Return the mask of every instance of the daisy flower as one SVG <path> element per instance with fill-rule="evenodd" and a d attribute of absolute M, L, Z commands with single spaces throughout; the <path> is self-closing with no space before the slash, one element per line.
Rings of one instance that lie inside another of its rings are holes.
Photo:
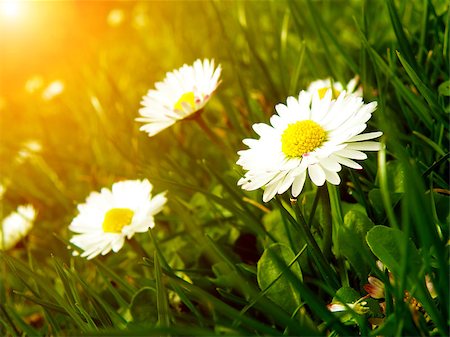
<path fill-rule="evenodd" d="M 327 305 L 328 310 L 332 312 L 340 312 L 347 311 L 349 308 L 359 314 L 363 314 L 368 313 L 370 309 L 367 305 L 367 301 L 364 301 L 365 297 L 362 298 L 353 303 L 346 303 L 344 304 L 338 301 L 334 301 L 330 304 Z"/>
<path fill-rule="evenodd" d="M 214 68 L 214 60 L 203 60 L 197 59 L 192 66 L 184 65 L 180 68 L 172 72 L 168 72 L 164 80 L 155 84 L 155 90 L 151 89 L 143 98 L 141 102 L 143 106 L 139 111 L 141 117 L 137 118 L 137 121 L 147 123 L 139 129 L 146 132 L 152 137 L 177 121 L 187 118 L 202 109 L 206 104 L 220 83 L 219 79 L 221 72 L 221 66 Z"/>
<path fill-rule="evenodd" d="M 351 80 L 350 80 L 345 89 L 340 82 L 332 81 L 330 78 L 313 81 L 309 86 L 307 90 L 309 93 L 318 95 L 320 99 L 324 98 L 324 97 L 328 90 L 332 89 L 332 97 L 337 98 L 341 92 L 346 91 L 347 95 L 356 95 L 362 97 L 362 88 L 357 86 L 360 77 L 356 76 Z"/>
<path fill-rule="evenodd" d="M 3 221 L 0 230 L 0 250 L 7 250 L 12 248 L 27 235 L 33 226 L 34 221 L 36 216 L 36 212 L 32 205 L 23 205 L 18 207 L 16 211 L 7 216 Z"/>
<path fill-rule="evenodd" d="M 264 202 L 271 200 L 277 193 L 281 194 L 291 188 L 292 197 L 297 197 L 303 188 L 307 174 L 315 185 L 320 186 L 327 181 L 337 186 L 340 182 L 338 173 L 341 169 L 341 165 L 356 169 L 363 169 L 354 159 L 361 160 L 366 159 L 367 155 L 360 151 L 376 151 L 380 149 L 380 143 L 369 140 L 382 136 L 382 132 L 373 132 L 361 134 L 366 128 L 366 123 L 370 118 L 377 105 L 375 101 L 366 105 L 361 98 L 355 95 L 347 95 L 346 91 L 342 91 L 336 100 L 332 99 L 332 93 L 329 89 L 323 98 L 306 91 L 301 91 L 298 98 L 292 97 L 287 97 L 287 105 L 279 104 L 275 106 L 277 113 L 270 118 L 270 125 L 259 123 L 253 125 L 253 129 L 261 137 L 257 139 L 246 139 L 242 142 L 250 148 L 238 152 L 239 156 L 237 164 L 242 166 L 248 172 L 237 182 L 245 190 L 255 190 L 265 186 L 263 197 Z"/>
<path fill-rule="evenodd" d="M 167 200 L 164 192 L 152 197 L 151 192 L 153 187 L 148 180 L 132 180 L 119 182 L 112 185 L 112 189 L 103 188 L 100 192 L 92 192 L 87 198 L 85 203 L 78 206 L 79 213 L 73 220 L 69 227 L 71 231 L 78 233 L 71 238 L 70 242 L 83 250 L 80 256 L 90 259 L 100 254 L 104 255 L 111 251 L 118 252 L 123 246 L 125 238 L 129 239 L 136 233 L 146 232 L 150 228 L 154 228 L 154 215 L 160 212 Z"/>
<path fill-rule="evenodd" d="M 369 275 L 368 280 L 369 283 L 364 285 L 363 287 L 364 289 L 370 296 L 371 297 L 375 299 L 381 299 L 385 297 L 385 287 L 383 282 L 377 278 Z"/>

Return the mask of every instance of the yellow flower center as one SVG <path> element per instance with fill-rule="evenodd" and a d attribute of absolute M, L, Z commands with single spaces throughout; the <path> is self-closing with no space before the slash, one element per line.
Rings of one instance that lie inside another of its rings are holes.
<path fill-rule="evenodd" d="M 325 138 L 326 134 L 325 130 L 318 124 L 311 120 L 303 120 L 289 125 L 283 133 L 281 138 L 282 146 L 282 150 L 285 155 L 289 157 L 300 157 L 306 153 L 310 152 L 322 144 Z"/>
<path fill-rule="evenodd" d="M 182 95 L 175 104 L 174 107 L 174 109 L 179 110 L 183 110 L 183 103 L 187 103 L 194 111 L 195 107 L 195 96 L 193 92 L 187 92 Z"/>
<path fill-rule="evenodd" d="M 106 212 L 102 226 L 103 232 L 116 233 L 121 233 L 122 228 L 130 224 L 132 220 L 134 213 L 131 209 L 125 208 L 113 208 Z"/>
<path fill-rule="evenodd" d="M 320 99 L 323 99 L 326 93 L 330 88 L 331 87 L 325 87 L 318 89 L 318 94 Z M 340 95 L 340 91 L 335 89 L 336 88 L 332 88 L 332 98 L 336 98 Z"/>

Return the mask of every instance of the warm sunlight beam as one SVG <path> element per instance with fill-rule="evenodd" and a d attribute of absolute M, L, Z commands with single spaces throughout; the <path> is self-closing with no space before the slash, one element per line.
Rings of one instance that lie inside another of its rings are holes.
<path fill-rule="evenodd" d="M 19 16 L 20 12 L 20 1 L 18 0 L 2 0 L 0 3 L 1 3 L 0 8 L 1 14 L 4 18 L 13 19 L 17 18 Z"/>

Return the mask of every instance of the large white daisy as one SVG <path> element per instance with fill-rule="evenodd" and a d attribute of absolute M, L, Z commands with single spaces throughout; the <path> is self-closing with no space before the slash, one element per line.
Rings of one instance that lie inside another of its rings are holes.
<path fill-rule="evenodd" d="M 1 228 L 0 229 L 0 250 L 7 250 L 12 248 L 27 235 L 33 226 L 34 221 L 36 216 L 36 212 L 32 205 L 25 205 L 23 206 L 19 206 L 15 212 L 13 212 L 3 219 Z"/>
<path fill-rule="evenodd" d="M 90 259 L 100 254 L 104 255 L 111 251 L 118 252 L 123 246 L 125 238 L 129 239 L 136 233 L 146 232 L 150 228 L 154 228 L 154 215 L 161 211 L 167 200 L 164 192 L 152 197 L 151 192 L 153 187 L 148 180 L 132 180 L 119 182 L 112 185 L 112 189 L 103 188 L 100 192 L 92 192 L 87 198 L 85 203 L 78 206 L 79 213 L 73 220 L 69 227 L 72 232 L 79 233 L 71 238 L 70 242 L 83 250 L 81 256 Z"/>
<path fill-rule="evenodd" d="M 366 159 L 367 155 L 360 151 L 376 151 L 380 149 L 380 143 L 369 140 L 382 136 L 382 132 L 374 132 L 361 134 L 366 128 L 366 123 L 370 118 L 377 105 L 375 101 L 366 105 L 361 98 L 355 95 L 349 95 L 343 90 L 335 101 L 330 88 L 322 99 L 318 95 L 305 91 L 301 91 L 298 98 L 292 97 L 287 97 L 287 104 L 278 104 L 275 108 L 277 112 L 270 119 L 270 125 L 259 123 L 253 125 L 253 129 L 261 137 L 257 139 L 247 139 L 243 141 L 250 149 L 238 151 L 239 157 L 237 163 L 247 171 L 237 184 L 246 190 L 255 190 L 265 186 L 263 197 L 264 202 L 271 200 L 277 193 L 281 194 L 291 188 L 292 197 L 297 197 L 302 191 L 307 174 L 315 185 L 320 186 L 327 181 L 337 186 L 340 182 L 339 172 L 342 164 L 355 169 L 363 168 L 353 160 L 361 160 Z"/>
<path fill-rule="evenodd" d="M 167 73 L 164 80 L 155 84 L 155 90 L 151 89 L 143 98 L 141 102 L 143 106 L 139 111 L 141 117 L 137 118 L 137 121 L 147 123 L 139 129 L 146 132 L 150 135 L 148 136 L 153 136 L 178 121 L 190 116 L 204 107 L 209 100 L 212 94 L 220 83 L 219 79 L 221 72 L 221 66 L 214 68 L 214 60 L 210 60 L 206 59 L 202 61 L 197 59 L 192 66 L 184 64 L 181 68 Z"/>
<path fill-rule="evenodd" d="M 318 95 L 320 99 L 323 98 L 328 90 L 332 89 L 333 98 L 337 98 L 340 94 L 342 92 L 345 90 L 347 95 L 356 95 L 362 97 L 363 92 L 362 91 L 362 87 L 358 86 L 359 78 L 360 77 L 356 76 L 349 81 L 345 88 L 340 82 L 336 81 L 332 81 L 331 78 L 323 79 L 314 81 L 308 86 L 307 91 L 314 95 Z"/>

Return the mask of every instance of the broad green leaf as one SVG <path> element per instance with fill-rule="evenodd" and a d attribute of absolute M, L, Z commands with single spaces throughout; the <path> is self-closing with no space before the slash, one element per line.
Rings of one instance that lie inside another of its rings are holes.
<path fill-rule="evenodd" d="M 280 278 L 267 290 L 267 295 L 270 299 L 291 314 L 300 305 L 301 301 L 300 294 L 287 278 L 283 274 L 287 269 L 289 264 L 295 257 L 295 255 L 289 247 L 283 244 L 276 243 L 268 247 L 264 252 L 257 264 L 257 277 L 258 283 L 261 289 L 266 289 L 276 278 Z M 299 279 L 302 279 L 302 274 L 298 264 L 293 264 L 290 269 Z M 278 259 L 286 264 L 282 269 L 275 259 Z"/>
<path fill-rule="evenodd" d="M 407 275 L 416 277 L 420 272 L 422 259 L 413 242 L 400 230 L 383 226 L 374 226 L 367 234 L 366 240 L 370 248 L 376 257 L 386 265 L 386 266 L 394 275 L 397 279 L 401 274 L 402 268 L 401 263 L 403 262 L 408 264 L 406 269 Z M 407 252 L 404 248 L 405 243 L 407 246 Z M 406 252 L 407 256 L 404 255 Z"/>
<path fill-rule="evenodd" d="M 385 213 L 385 209 L 383 203 L 382 197 L 381 190 L 377 188 L 370 190 L 368 196 L 370 202 L 373 208 L 378 219 L 381 221 L 383 220 Z M 392 193 L 391 196 L 391 201 L 392 205 L 395 205 L 400 199 L 402 195 L 401 193 Z"/>
<path fill-rule="evenodd" d="M 439 85 L 438 90 L 439 94 L 443 96 L 450 96 L 450 81 L 445 81 Z"/>
<path fill-rule="evenodd" d="M 361 280 L 364 280 L 368 275 L 370 268 L 366 262 L 366 257 L 371 255 L 370 251 L 365 240 L 367 233 L 374 225 L 367 215 L 358 211 L 348 211 L 344 217 L 344 223 L 338 230 L 338 240 L 341 254 L 346 257 L 354 268 Z"/>
<path fill-rule="evenodd" d="M 280 210 L 276 209 L 264 215 L 263 220 L 264 227 L 272 236 L 276 241 L 276 242 L 285 244 L 295 250 L 304 245 L 305 241 L 298 231 L 289 222 L 286 218 L 282 216 Z M 303 267 L 307 267 L 307 259 L 306 255 L 300 258 Z M 272 241 L 266 240 L 268 245 Z"/>
<path fill-rule="evenodd" d="M 333 298 L 333 301 L 337 301 L 343 303 L 352 303 L 356 301 L 361 297 L 359 293 L 354 289 L 350 287 L 346 286 L 344 287 L 343 287 L 338 290 Z"/>
<path fill-rule="evenodd" d="M 351 304 L 357 302 L 361 297 L 359 293 L 351 287 L 345 286 L 338 290 L 333 298 L 332 303 Z M 341 322 L 348 325 L 360 324 L 360 319 L 363 315 L 363 314 L 355 312 L 350 308 L 346 310 L 340 311 L 333 313 L 338 316 Z"/>
<path fill-rule="evenodd" d="M 227 263 L 223 261 L 216 263 L 212 266 L 212 270 L 216 277 L 217 278 L 209 278 L 213 283 L 220 287 L 229 289 L 233 288 L 237 286 L 238 275 L 237 275 L 236 271 L 229 267 Z"/>
<path fill-rule="evenodd" d="M 365 214 L 367 214 L 366 212 L 366 208 L 362 205 L 358 203 L 350 203 L 343 201 L 341 201 L 341 205 L 343 213 L 344 214 L 346 214 L 351 211 L 358 212 Z"/>

